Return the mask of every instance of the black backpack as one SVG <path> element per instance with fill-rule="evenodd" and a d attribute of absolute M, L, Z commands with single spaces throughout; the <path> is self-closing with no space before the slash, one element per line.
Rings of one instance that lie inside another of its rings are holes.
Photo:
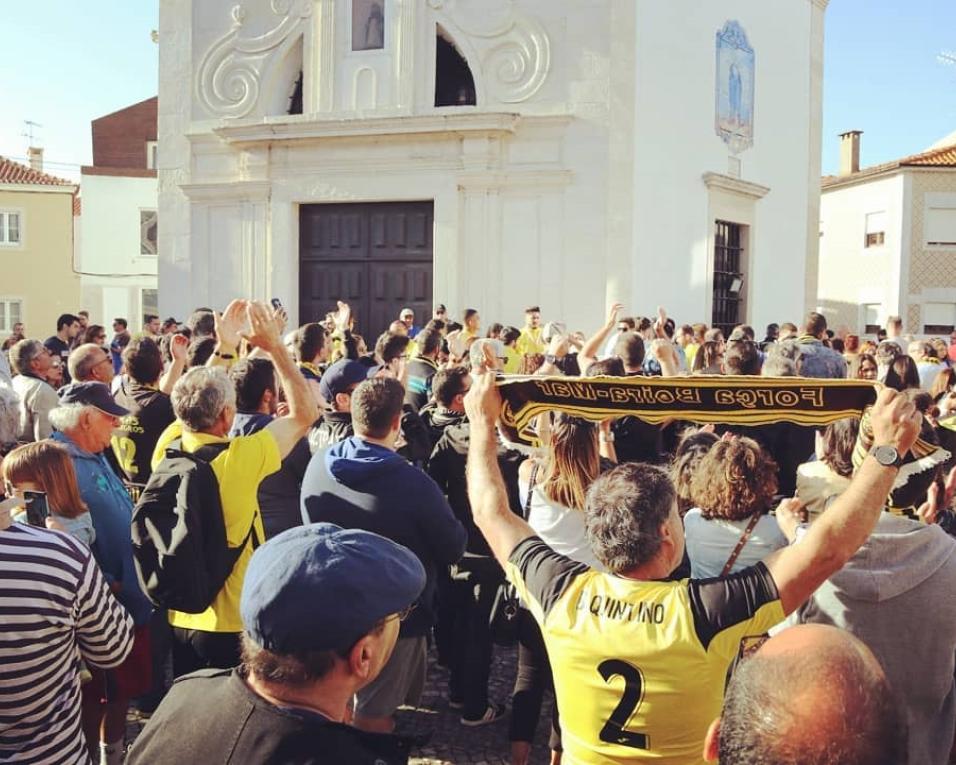
<path fill-rule="evenodd" d="M 200 613 L 206 610 L 220 591 L 251 537 L 254 550 L 259 544 L 254 522 L 242 543 L 234 549 L 228 545 L 218 483 L 210 462 L 229 447 L 228 443 L 209 444 L 189 454 L 181 450 L 181 439 L 170 444 L 165 457 L 152 473 L 136 504 L 132 518 L 132 537 L 135 568 L 143 591 L 155 606 L 187 613 Z"/>

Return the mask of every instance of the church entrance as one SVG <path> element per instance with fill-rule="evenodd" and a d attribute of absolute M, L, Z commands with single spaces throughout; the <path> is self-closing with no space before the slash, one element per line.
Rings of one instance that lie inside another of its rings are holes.
<path fill-rule="evenodd" d="M 711 325 L 722 330 L 726 339 L 734 328 L 743 321 L 745 310 L 745 281 L 746 277 L 745 226 L 735 223 L 719 220 L 715 222 L 714 260 Z"/>
<path fill-rule="evenodd" d="M 363 336 L 371 350 L 378 335 L 397 319 L 402 308 L 409 307 L 415 311 L 415 322 L 420 327 L 431 318 L 433 266 L 433 201 L 413 202 L 314 204 L 300 205 L 299 284 L 299 323 L 322 320 L 327 312 L 335 310 L 337 300 L 347 301 L 352 307 L 356 331 Z"/>

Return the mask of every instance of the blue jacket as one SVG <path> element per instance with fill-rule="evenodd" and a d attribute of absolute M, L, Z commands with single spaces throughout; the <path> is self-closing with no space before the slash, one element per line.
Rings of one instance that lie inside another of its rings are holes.
<path fill-rule="evenodd" d="M 112 469 L 102 453 L 94 454 L 82 450 L 62 432 L 55 432 L 52 438 L 65 446 L 73 461 L 81 497 L 88 507 L 95 531 L 95 539 L 91 548 L 94 557 L 109 584 L 117 582 L 122 586 L 116 596 L 118 601 L 128 610 L 136 625 L 147 624 L 154 607 L 142 592 L 134 567 L 131 534 L 131 520 L 133 505 L 123 484 Z"/>
<path fill-rule="evenodd" d="M 302 482 L 302 513 L 305 523 L 328 522 L 347 528 L 357 528 L 374 532 L 405 546 L 415 553 L 426 569 L 427 583 L 416 609 L 402 625 L 401 637 L 424 636 L 434 621 L 434 601 L 438 569 L 459 561 L 465 550 L 467 535 L 436 483 L 421 470 L 393 451 L 354 436 L 314 453 Z"/>

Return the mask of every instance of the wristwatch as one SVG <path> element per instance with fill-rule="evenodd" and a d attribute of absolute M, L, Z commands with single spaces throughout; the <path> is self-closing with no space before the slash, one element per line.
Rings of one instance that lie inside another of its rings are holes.
<path fill-rule="evenodd" d="M 879 445 L 873 447 L 870 452 L 882 466 L 899 468 L 903 462 L 903 458 L 895 446 L 889 445 Z"/>

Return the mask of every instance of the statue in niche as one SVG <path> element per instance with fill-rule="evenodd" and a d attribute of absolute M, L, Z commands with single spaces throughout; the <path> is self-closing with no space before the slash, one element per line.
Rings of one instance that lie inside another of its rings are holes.
<path fill-rule="evenodd" d="M 716 90 L 716 133 L 728 146 L 735 155 L 751 147 L 754 140 L 755 55 L 744 30 L 737 21 L 728 21 L 717 34 Z"/>
<path fill-rule="evenodd" d="M 352 9 L 352 51 L 375 50 L 380 50 L 384 48 L 385 23 L 383 3 L 379 0 L 353 0 Z"/>

